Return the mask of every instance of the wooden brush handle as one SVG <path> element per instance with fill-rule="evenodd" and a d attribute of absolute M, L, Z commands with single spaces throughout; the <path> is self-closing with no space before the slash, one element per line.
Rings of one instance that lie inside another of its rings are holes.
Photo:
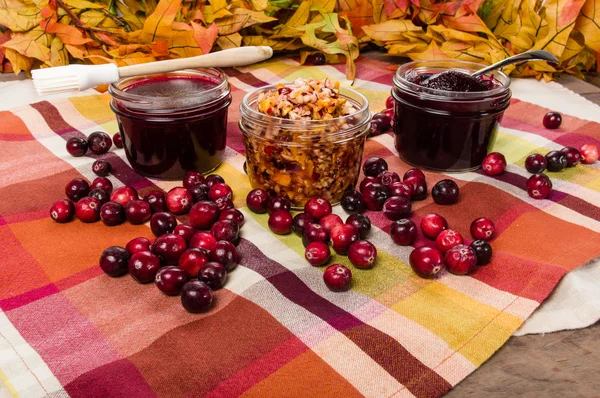
<path fill-rule="evenodd" d="M 228 67 L 249 65 L 255 63 L 265 60 L 271 57 L 273 53 L 272 48 L 264 46 L 250 46 L 224 50 L 194 57 L 168 60 L 126 66 L 118 68 L 120 78 L 149 74 L 153 74 L 171 72 L 184 69 L 190 69 L 204 67 Z"/>

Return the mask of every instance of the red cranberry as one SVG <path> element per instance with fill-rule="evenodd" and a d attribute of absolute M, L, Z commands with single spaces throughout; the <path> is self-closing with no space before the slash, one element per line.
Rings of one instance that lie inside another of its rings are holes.
<path fill-rule="evenodd" d="M 533 174 L 527 181 L 526 185 L 529 196 L 535 199 L 546 199 L 550 194 L 552 190 L 552 183 L 550 179 L 546 175 L 542 174 Z"/>
<path fill-rule="evenodd" d="M 197 277 L 200 270 L 204 265 L 210 261 L 210 257 L 208 252 L 206 250 L 198 248 L 191 248 L 184 251 L 179 258 L 177 263 L 180 268 L 185 271 L 187 275 L 191 278 Z"/>
<path fill-rule="evenodd" d="M 166 234 L 172 233 L 177 224 L 177 220 L 173 214 L 166 212 L 157 212 L 152 215 L 150 219 L 150 226 L 153 233 L 156 237 Z"/>
<path fill-rule="evenodd" d="M 90 188 L 88 182 L 81 178 L 74 178 L 66 184 L 65 190 L 66 196 L 70 199 L 75 202 L 79 201 L 82 198 L 88 195 Z"/>
<path fill-rule="evenodd" d="M 361 193 L 355 190 L 348 190 L 344 192 L 344 193 L 340 201 L 340 205 L 346 212 L 351 213 L 361 213 L 365 211 L 366 207 Z"/>
<path fill-rule="evenodd" d="M 367 186 L 373 183 L 379 183 L 379 182 L 377 178 L 378 177 L 366 176 L 361 182 L 359 186 L 359 191 L 362 193 Z"/>
<path fill-rule="evenodd" d="M 70 154 L 75 157 L 79 157 L 83 156 L 87 152 L 88 146 L 87 141 L 81 138 L 77 137 L 73 137 L 68 140 L 66 144 L 66 148 L 69 153 Z"/>
<path fill-rule="evenodd" d="M 383 206 L 383 212 L 384 216 L 390 220 L 400 220 L 398 219 L 409 217 L 411 213 L 411 202 L 407 199 L 403 197 L 391 197 L 386 200 Z"/>
<path fill-rule="evenodd" d="M 87 141 L 89 149 L 95 154 L 103 154 L 109 151 L 112 145 L 112 141 L 110 136 L 103 132 L 94 132 L 88 137 Z"/>
<path fill-rule="evenodd" d="M 381 121 L 377 119 L 373 119 L 370 121 L 369 128 L 369 132 L 368 137 L 374 137 L 382 134 L 384 130 L 383 126 Z"/>
<path fill-rule="evenodd" d="M 581 146 L 579 150 L 581 154 L 582 159 L 582 163 L 587 164 L 592 164 L 598 160 L 599 158 L 599 147 L 593 144 L 585 144 Z"/>
<path fill-rule="evenodd" d="M 433 248 L 425 246 L 423 246 L 413 250 L 410 254 L 409 258 L 409 262 L 414 272 L 418 275 L 425 278 L 434 276 L 444 268 L 444 263 L 441 252 Z"/>
<path fill-rule="evenodd" d="M 420 200 L 424 199 L 427 195 L 427 184 L 425 179 L 418 176 L 414 175 L 407 178 L 405 178 L 403 182 L 408 185 L 411 189 L 411 200 Z"/>
<path fill-rule="evenodd" d="M 125 208 L 125 213 L 128 221 L 134 225 L 141 224 L 147 221 L 151 216 L 151 210 L 150 205 L 146 202 L 142 200 L 131 200 Z"/>
<path fill-rule="evenodd" d="M 365 240 L 361 240 L 353 243 L 349 246 L 348 251 L 348 257 L 351 263 L 358 268 L 363 269 L 367 269 L 373 267 L 376 261 L 377 255 L 377 250 L 375 246 L 370 242 Z"/>
<path fill-rule="evenodd" d="M 95 198 L 89 197 L 84 197 L 78 201 L 75 205 L 75 214 L 78 219 L 86 223 L 90 223 L 98 221 L 100 217 L 100 212 L 101 204 L 99 200 Z"/>
<path fill-rule="evenodd" d="M 567 159 L 567 167 L 573 167 L 581 163 L 581 153 L 576 148 L 570 147 L 565 147 L 560 150 L 566 155 Z"/>
<path fill-rule="evenodd" d="M 312 54 L 307 57 L 307 62 L 311 63 L 312 65 L 317 66 L 324 65 L 326 62 L 326 58 L 324 54 L 320 53 L 314 53 L 316 54 Z M 281 89 L 279 90 L 285 90 L 285 88 Z"/>
<path fill-rule="evenodd" d="M 275 196 L 277 197 L 270 198 L 268 202 L 267 208 L 268 214 L 272 214 L 274 212 L 278 210 L 290 211 L 291 207 L 291 203 L 289 199 L 285 197 L 279 196 Z"/>
<path fill-rule="evenodd" d="M 112 138 L 112 140 L 114 144 L 117 148 L 123 148 L 123 146 L 122 137 L 120 133 L 115 133 Z"/>
<path fill-rule="evenodd" d="M 133 278 L 140 283 L 148 283 L 154 281 L 157 273 L 160 268 L 160 258 L 149 251 L 142 251 L 132 254 L 128 263 L 128 271 Z"/>
<path fill-rule="evenodd" d="M 316 266 L 320 266 L 325 264 L 330 260 L 331 255 L 329 247 L 326 243 L 316 241 L 312 242 L 306 246 L 305 253 L 305 258 L 311 265 Z"/>
<path fill-rule="evenodd" d="M 182 305 L 189 313 L 198 313 L 206 311 L 211 307 L 213 300 L 213 293 L 209 286 L 204 282 L 196 280 L 191 280 L 182 287 L 181 298 Z"/>
<path fill-rule="evenodd" d="M 225 183 L 225 180 L 221 176 L 216 174 L 212 174 L 212 175 L 207 176 L 204 181 L 209 188 L 213 185 L 219 183 Z"/>
<path fill-rule="evenodd" d="M 152 252 L 165 260 L 165 264 L 172 265 L 177 264 L 180 257 L 186 250 L 187 246 L 185 240 L 180 236 L 171 233 L 157 237 L 152 246 Z"/>
<path fill-rule="evenodd" d="M 567 167 L 568 162 L 567 157 L 564 152 L 556 151 L 550 151 L 546 156 L 547 167 L 548 171 L 555 172 L 563 171 L 562 170 Z"/>
<path fill-rule="evenodd" d="M 393 128 L 394 126 L 394 109 L 392 108 L 387 108 L 380 112 L 381 115 L 385 115 L 390 121 L 390 127 Z"/>
<path fill-rule="evenodd" d="M 388 170 L 388 165 L 385 160 L 381 158 L 374 157 L 366 160 L 363 165 L 363 172 L 365 176 L 377 177 L 381 172 Z"/>
<path fill-rule="evenodd" d="M 211 228 L 211 232 L 214 237 L 218 240 L 224 240 L 229 241 L 233 243 L 237 242 L 239 238 L 239 226 L 236 222 L 229 220 L 222 220 L 216 222 Z M 291 214 L 290 216 L 290 226 L 291 224 Z"/>
<path fill-rule="evenodd" d="M 191 239 L 196 232 L 195 228 L 192 227 L 188 225 L 180 224 L 179 223 L 174 229 L 173 233 L 177 235 L 182 237 L 186 242 L 187 243 L 189 243 Z"/>
<path fill-rule="evenodd" d="M 424 178 L 422 179 L 426 179 L 425 175 L 420 169 L 416 168 L 412 168 L 408 170 L 407 170 L 403 176 L 403 181 L 407 180 L 406 179 L 414 176 Z"/>
<path fill-rule="evenodd" d="M 431 193 L 435 203 L 442 205 L 448 205 L 457 203 L 459 198 L 459 188 L 457 184 L 453 180 L 447 179 L 443 179 L 436 183 L 432 189 Z"/>
<path fill-rule="evenodd" d="M 208 198 L 213 201 L 219 198 L 226 197 L 232 200 L 233 196 L 233 192 L 231 188 L 227 184 L 221 183 L 216 183 L 209 187 L 208 194 Z"/>
<path fill-rule="evenodd" d="M 353 226 L 349 224 L 342 224 L 334 227 L 330 234 L 330 239 L 332 243 L 332 247 L 336 253 L 341 254 L 347 254 L 349 246 L 360 239 L 359 231 Z"/>
<path fill-rule="evenodd" d="M 470 227 L 470 232 L 474 239 L 479 239 L 487 241 L 493 237 L 495 230 L 495 226 L 493 222 L 488 218 L 482 217 L 473 221 Z"/>
<path fill-rule="evenodd" d="M 219 213 L 219 209 L 215 203 L 208 201 L 201 201 L 195 204 L 194 204 L 190 211 L 189 216 L 189 222 L 194 228 L 202 230 L 206 230 L 210 228 L 218 219 Z"/>
<path fill-rule="evenodd" d="M 412 190 L 410 186 L 403 182 L 395 182 L 391 184 L 390 184 L 388 188 L 389 188 L 390 194 L 391 197 L 396 196 L 403 197 L 407 199 L 407 200 L 411 200 L 412 192 Z"/>
<path fill-rule="evenodd" d="M 292 231 L 297 235 L 301 237 L 307 225 L 313 223 L 313 221 L 312 217 L 307 214 L 302 212 L 294 216 L 292 223 Z"/>
<path fill-rule="evenodd" d="M 107 202 L 102 205 L 100 211 L 100 217 L 103 223 L 108 226 L 113 226 L 121 224 L 126 220 L 125 210 L 123 206 L 118 203 L 114 202 Z"/>
<path fill-rule="evenodd" d="M 528 156 L 525 161 L 525 166 L 528 172 L 535 174 L 543 172 L 546 168 L 547 164 L 546 159 L 543 155 L 535 153 Z"/>
<path fill-rule="evenodd" d="M 205 180 L 203 174 L 196 171 L 188 171 L 185 175 L 183 180 L 183 184 L 184 188 L 189 189 L 194 186 L 203 183 Z"/>
<path fill-rule="evenodd" d="M 138 237 L 129 241 L 126 246 L 126 249 L 130 255 L 132 255 L 138 252 L 143 251 L 150 251 L 150 248 L 151 244 L 150 240 L 144 237 Z"/>
<path fill-rule="evenodd" d="M 464 240 L 460 233 L 452 229 L 447 229 L 440 232 L 436 239 L 436 248 L 443 254 L 456 245 L 463 244 Z"/>
<path fill-rule="evenodd" d="M 104 160 L 97 160 L 93 163 L 92 167 L 92 171 L 97 175 L 101 177 L 104 177 L 110 174 L 112 167 L 110 163 L 108 161 Z"/>
<path fill-rule="evenodd" d="M 58 201 L 53 204 L 50 210 L 50 217 L 55 221 L 59 223 L 64 223 L 68 222 L 72 220 L 75 214 L 75 207 L 72 201 L 63 199 L 63 200 Z"/>
<path fill-rule="evenodd" d="M 317 222 L 326 216 L 332 213 L 332 207 L 330 202 L 324 198 L 319 197 L 315 198 L 312 198 L 307 201 L 304 206 L 304 212 L 309 215 Z"/>
<path fill-rule="evenodd" d="M 382 184 L 378 183 L 370 183 L 363 188 L 362 195 L 367 209 L 374 211 L 380 211 L 382 208 L 385 202 L 389 197 L 389 191 L 388 187 Z"/>
<path fill-rule="evenodd" d="M 125 207 L 131 200 L 135 200 L 139 199 L 137 191 L 133 188 L 128 186 L 124 186 L 116 189 L 112 192 L 110 200 L 118 203 Z"/>
<path fill-rule="evenodd" d="M 499 175 L 503 173 L 505 169 L 507 164 L 504 155 L 498 152 L 492 152 L 485 157 L 482 162 L 482 168 L 485 174 L 491 176 L 495 176 Z"/>
<path fill-rule="evenodd" d="M 189 280 L 185 271 L 175 266 L 162 267 L 156 274 L 155 281 L 156 286 L 165 294 L 171 296 L 175 296 L 180 294 L 183 287 Z"/>
<path fill-rule="evenodd" d="M 268 208 L 269 199 L 269 195 L 265 190 L 261 189 L 254 189 L 248 193 L 246 200 L 246 204 L 251 211 L 258 214 L 266 213 Z"/>
<path fill-rule="evenodd" d="M 338 292 L 345 291 L 349 289 L 352 279 L 352 274 L 350 270 L 346 267 L 340 264 L 333 264 L 327 267 L 323 275 L 323 278 L 326 285 L 331 291 Z"/>
<path fill-rule="evenodd" d="M 359 233 L 360 239 L 365 239 L 368 235 L 371 229 L 371 222 L 368 216 L 361 214 L 352 214 L 347 218 L 345 223 L 353 226 Z"/>
<path fill-rule="evenodd" d="M 391 96 L 389 96 L 386 100 L 385 107 L 386 105 L 386 109 L 394 108 L 394 98 Z"/>
<path fill-rule="evenodd" d="M 232 200 L 226 197 L 220 197 L 222 198 L 217 198 L 214 202 L 219 210 L 222 211 L 235 208 L 233 203 Z"/>
<path fill-rule="evenodd" d="M 111 246 L 103 251 L 100 257 L 99 264 L 101 269 L 108 275 L 112 277 L 118 277 L 128 273 L 128 263 L 131 255 L 123 247 L 115 246 Z"/>
<path fill-rule="evenodd" d="M 98 199 L 101 205 L 105 204 L 109 201 L 110 195 L 104 190 L 100 188 L 94 188 L 89 192 L 88 196 L 91 197 Z"/>
<path fill-rule="evenodd" d="M 483 240 L 476 240 L 471 243 L 470 247 L 474 250 L 477 257 L 477 265 L 483 266 L 489 264 L 492 256 L 492 249 L 491 245 L 487 242 Z"/>
<path fill-rule="evenodd" d="M 208 200 L 208 192 L 209 188 L 206 184 L 202 183 L 191 186 L 190 188 L 187 188 L 191 195 L 192 195 L 192 199 L 194 203 L 196 203 L 200 201 L 203 201 Z"/>
<path fill-rule="evenodd" d="M 461 244 L 460 244 L 453 247 L 445 254 L 444 263 L 449 272 L 459 275 L 465 275 L 473 271 L 477 265 L 477 256 L 475 252 L 471 247 Z"/>
<path fill-rule="evenodd" d="M 390 233 L 391 238 L 396 244 L 404 246 L 412 245 L 415 240 L 417 236 L 417 228 L 413 221 L 406 219 L 401 219 L 392 223 Z"/>
<path fill-rule="evenodd" d="M 371 120 L 375 120 L 379 122 L 383 131 L 386 131 L 390 129 L 391 125 L 391 120 L 390 116 L 385 113 L 382 112 L 375 114 Z"/>
<path fill-rule="evenodd" d="M 113 187 L 112 182 L 108 179 L 104 177 L 98 177 L 94 179 L 90 185 L 90 189 L 93 189 L 98 188 L 103 189 L 106 193 L 110 195 L 112 193 Z"/>
<path fill-rule="evenodd" d="M 175 187 L 168 192 L 166 196 L 166 205 L 170 212 L 176 215 L 187 214 L 190 210 L 193 204 L 193 199 L 189 191 L 182 187 Z"/>
<path fill-rule="evenodd" d="M 444 217 L 434 213 L 430 213 L 423 217 L 421 221 L 421 229 L 424 235 L 429 238 L 435 240 L 440 233 L 444 230 L 448 228 L 448 224 Z"/>
<path fill-rule="evenodd" d="M 210 252 L 210 260 L 218 262 L 225 266 L 226 270 L 230 272 L 236 267 L 239 260 L 239 255 L 237 250 L 234 245 L 230 242 L 226 241 L 218 241 Z"/>
<path fill-rule="evenodd" d="M 199 280 L 204 282 L 208 284 L 211 289 L 216 290 L 221 289 L 225 285 L 227 278 L 227 272 L 224 266 L 217 262 L 208 262 L 202 267 L 197 275 Z"/>
<path fill-rule="evenodd" d="M 155 190 L 149 192 L 145 194 L 143 200 L 147 202 L 151 206 L 152 213 L 161 212 L 167 212 L 165 193 L 161 191 Z"/>
<path fill-rule="evenodd" d="M 302 237 L 305 248 L 309 243 L 317 241 L 327 243 L 329 239 L 329 235 L 325 229 L 317 223 L 312 223 L 307 225 L 304 229 Z"/>
<path fill-rule="evenodd" d="M 342 220 L 338 215 L 334 214 L 330 214 L 320 219 L 319 224 L 329 233 L 331 233 L 331 230 L 335 227 L 344 224 Z"/>
<path fill-rule="evenodd" d="M 199 231 L 194 234 L 189 242 L 189 248 L 198 248 L 203 249 L 209 252 L 211 252 L 215 246 L 217 242 L 216 238 L 209 232 Z"/>
<path fill-rule="evenodd" d="M 399 175 L 397 173 L 390 171 L 384 171 L 378 175 L 378 182 L 384 185 L 389 187 L 391 184 L 401 182 Z"/>
<path fill-rule="evenodd" d="M 543 120 L 543 124 L 545 128 L 550 129 L 555 129 L 559 128 L 562 122 L 562 117 L 560 113 L 556 112 L 549 112 L 544 116 Z"/>
<path fill-rule="evenodd" d="M 291 232 L 291 229 L 293 220 L 291 215 L 289 211 L 285 210 L 274 210 L 269 217 L 268 221 L 268 225 L 271 231 L 277 234 L 283 235 Z"/>
<path fill-rule="evenodd" d="M 239 210 L 234 208 L 229 208 L 231 209 L 226 209 L 220 212 L 219 216 L 219 220 L 230 220 L 236 223 L 241 227 L 243 225 L 244 221 L 244 217 L 243 213 Z"/>

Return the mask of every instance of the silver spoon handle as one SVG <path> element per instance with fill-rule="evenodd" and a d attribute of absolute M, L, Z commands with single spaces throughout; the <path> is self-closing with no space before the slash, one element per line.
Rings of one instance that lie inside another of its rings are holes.
<path fill-rule="evenodd" d="M 514 63 L 536 60 L 543 60 L 558 63 L 558 59 L 551 53 L 545 50 L 536 50 L 525 52 L 515 55 L 493 64 L 487 67 L 477 71 L 470 75 L 473 77 L 477 77 L 486 73 L 490 71 L 495 70 Z"/>

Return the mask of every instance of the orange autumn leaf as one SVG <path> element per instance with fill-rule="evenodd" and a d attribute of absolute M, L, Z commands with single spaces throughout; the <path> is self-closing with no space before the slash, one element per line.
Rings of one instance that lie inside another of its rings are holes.
<path fill-rule="evenodd" d="M 154 12 L 148 17 L 144 23 L 139 40 L 143 43 L 149 43 L 153 42 L 158 38 L 167 38 L 172 34 L 171 25 L 174 21 L 177 13 L 181 4 L 181 0 L 160 0 Z"/>
<path fill-rule="evenodd" d="M 216 40 L 219 33 L 219 29 L 215 23 L 211 24 L 210 28 L 205 28 L 199 24 L 192 22 L 191 23 L 194 33 L 194 38 L 204 54 L 208 54 L 212 48 Z"/>
<path fill-rule="evenodd" d="M 79 45 L 88 43 L 93 41 L 92 39 L 84 37 L 82 32 L 75 27 L 55 22 L 42 21 L 40 25 L 46 33 L 54 34 L 61 39 L 63 43 L 73 45 Z"/>

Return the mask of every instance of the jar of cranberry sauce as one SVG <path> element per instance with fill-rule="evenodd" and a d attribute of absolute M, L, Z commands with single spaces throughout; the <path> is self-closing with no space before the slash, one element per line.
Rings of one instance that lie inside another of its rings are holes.
<path fill-rule="evenodd" d="M 140 76 L 123 79 L 109 86 L 109 91 L 112 96 L 111 108 L 116 115 L 127 159 L 136 172 L 142 175 L 162 179 L 182 179 L 187 171 L 210 172 L 219 165 L 226 147 L 227 113 L 231 100 L 230 89 L 226 75 L 218 69 L 208 68 L 195 70 L 186 70 L 170 73 Z"/>
<path fill-rule="evenodd" d="M 469 74 L 484 67 L 484 65 L 456 60 L 429 60 L 411 62 L 400 67 L 396 72 L 392 94 L 395 104 L 394 128 L 395 146 L 403 160 L 412 165 L 436 171 L 459 172 L 474 170 L 480 167 L 482 161 L 493 147 L 501 119 L 510 102 L 511 95 L 509 78 L 502 72 L 496 71 L 481 78 L 486 87 L 481 91 L 451 91 L 428 86 L 425 79 L 438 73 L 452 69 Z"/>

